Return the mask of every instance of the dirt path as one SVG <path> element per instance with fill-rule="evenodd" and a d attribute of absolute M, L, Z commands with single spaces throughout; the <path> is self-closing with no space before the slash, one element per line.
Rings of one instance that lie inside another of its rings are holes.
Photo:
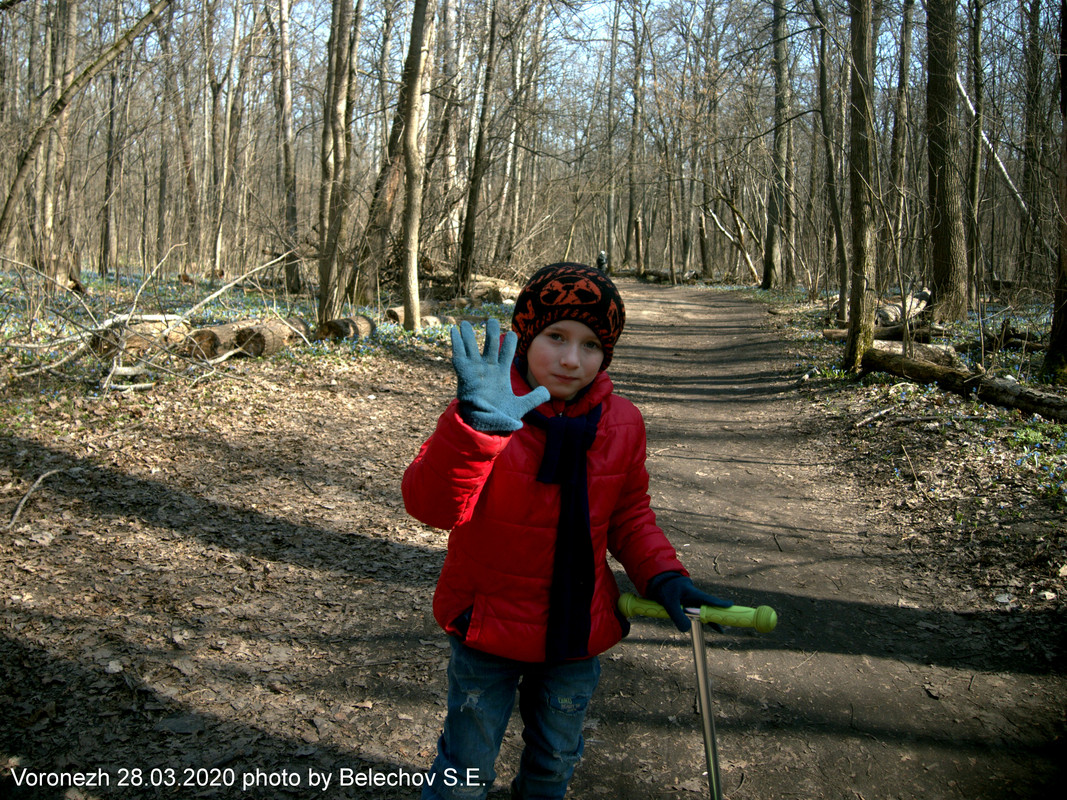
<path fill-rule="evenodd" d="M 632 286 L 628 330 L 614 368 L 618 388 L 643 407 L 648 425 L 654 501 L 660 519 L 698 582 L 743 605 L 770 604 L 779 611 L 780 628 L 772 634 L 710 636 L 709 656 L 725 795 L 730 798 L 1027 798 L 1050 797 L 1063 763 L 1062 729 L 1065 689 L 1063 663 L 1032 655 L 1023 632 L 999 615 L 954 614 L 955 597 L 939 591 L 937 575 L 905 573 L 891 535 L 867 522 L 870 496 L 828 462 L 844 456 L 816 445 L 824 420 L 796 391 L 798 369 L 761 308 L 737 298 L 692 290 Z M 692 712 L 693 688 L 688 642 L 661 624 L 638 623 L 630 638 L 607 658 L 595 742 L 575 787 L 577 797 L 592 797 L 604 790 L 621 798 L 664 797 L 706 786 L 693 778 L 702 762 L 701 734 Z"/>
<path fill-rule="evenodd" d="M 229 365 L 233 379 L 120 397 L 13 396 L 34 411 L 0 437 L 0 521 L 17 520 L 0 538 L 0 798 L 408 798 L 431 757 L 443 714 L 446 646 L 427 609 L 446 539 L 404 516 L 399 477 L 455 388 L 446 352 L 430 350 L 409 358 L 354 358 L 345 352 Z M 773 604 L 781 618 L 777 632 L 708 637 L 723 779 L 729 800 L 789 798 L 906 799 L 1049 798 L 1062 769 L 1065 689 L 1062 620 L 1047 614 L 978 610 L 904 552 L 900 532 L 869 512 L 883 497 L 859 484 L 823 410 L 795 389 L 798 366 L 761 307 L 732 295 L 622 282 L 630 319 L 612 370 L 618 389 L 640 404 L 648 424 L 653 497 L 659 517 L 698 583 L 740 604 Z M 574 798 L 697 798 L 707 791 L 688 640 L 664 622 L 637 621 L 630 638 L 604 657 L 603 685 L 591 711 L 586 758 L 573 783 Z M 501 787 L 513 773 L 520 741 L 512 728 L 500 764 Z M 47 786 L 100 774 L 109 780 L 104 788 Z"/>

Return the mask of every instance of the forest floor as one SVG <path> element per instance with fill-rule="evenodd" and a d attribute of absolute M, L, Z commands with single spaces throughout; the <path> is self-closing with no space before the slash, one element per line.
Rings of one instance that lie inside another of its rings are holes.
<path fill-rule="evenodd" d="M 7 798 L 412 798 L 431 759 L 444 712 L 447 641 L 431 619 L 430 602 L 447 536 L 404 515 L 399 478 L 455 389 L 447 350 L 430 343 L 397 355 L 352 356 L 352 350 L 227 363 L 222 379 L 170 383 L 148 392 L 91 396 L 71 387 L 42 394 L 37 384 L 5 388 L 0 426 L 0 571 L 0 796 Z M 621 281 L 629 319 L 611 370 L 618 391 L 634 400 L 647 417 L 653 508 L 699 586 L 744 605 L 770 604 L 780 617 L 774 633 L 708 633 L 708 654 L 723 784 L 729 800 L 802 797 L 858 800 L 1061 797 L 1065 748 L 1067 523 L 1035 471 L 1020 470 L 1018 443 L 1042 437 L 1021 417 L 894 381 L 843 382 L 807 370 L 817 344 L 797 335 L 790 309 L 771 309 L 746 295 Z M 572 798 L 697 798 L 708 793 L 690 644 L 665 621 L 636 620 L 629 637 L 602 657 L 603 678 L 587 720 L 585 758 L 572 784 Z M 515 719 L 504 742 L 494 797 L 504 797 L 522 745 Z"/>

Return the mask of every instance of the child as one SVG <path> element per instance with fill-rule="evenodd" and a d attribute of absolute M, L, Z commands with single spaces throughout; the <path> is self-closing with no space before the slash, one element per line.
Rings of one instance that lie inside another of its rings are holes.
<path fill-rule="evenodd" d="M 452 330 L 453 363 L 458 379 L 458 393 L 404 475 L 403 492 L 408 513 L 427 524 L 450 531 L 447 554 L 434 597 L 434 617 L 451 638 L 447 714 L 422 799 L 485 798 L 495 778 L 494 765 L 518 690 L 525 746 L 511 791 L 513 799 L 563 798 L 582 753 L 584 714 L 601 672 L 597 655 L 615 645 L 629 630 L 616 607 L 619 591 L 605 556 L 610 549 L 641 594 L 663 604 L 680 631 L 691 626 L 683 607 L 731 604 L 696 590 L 650 508 L 643 419 L 634 405 L 614 393 L 606 371 L 624 324 L 624 305 L 615 285 L 603 273 L 584 265 L 559 262 L 537 271 L 517 298 L 511 329 L 501 340 L 497 321 L 489 320 L 481 354 L 469 323 Z"/>

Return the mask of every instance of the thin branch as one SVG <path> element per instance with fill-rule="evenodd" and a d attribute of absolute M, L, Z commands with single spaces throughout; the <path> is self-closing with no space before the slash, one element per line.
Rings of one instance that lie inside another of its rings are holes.
<path fill-rule="evenodd" d="M 11 531 L 17 522 L 25 504 L 29 498 L 45 479 L 57 473 L 65 471 L 64 469 L 55 469 L 46 472 L 39 476 L 34 483 L 19 502 L 11 519 L 6 527 L 5 531 Z"/>

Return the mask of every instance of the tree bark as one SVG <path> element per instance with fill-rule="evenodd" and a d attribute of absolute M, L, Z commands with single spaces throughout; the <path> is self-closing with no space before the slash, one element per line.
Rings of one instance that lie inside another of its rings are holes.
<path fill-rule="evenodd" d="M 931 250 L 931 270 L 935 320 L 940 321 L 963 320 L 968 309 L 966 285 L 965 234 L 962 210 L 962 184 L 956 160 L 959 152 L 959 132 L 956 83 L 958 26 L 955 0 L 927 0 L 928 35 L 927 119 L 928 159 L 928 227 Z"/>
<path fill-rule="evenodd" d="M 344 249 L 350 224 L 351 176 L 351 124 L 352 120 L 356 53 L 363 0 L 358 0 L 354 11 L 350 0 L 334 0 L 328 49 L 329 70 L 327 77 L 325 116 L 323 128 L 319 219 L 320 231 L 318 323 L 339 317 L 352 268 L 351 259 L 346 259 Z"/>
<path fill-rule="evenodd" d="M 276 112 L 279 131 L 281 169 L 285 226 L 283 245 L 286 255 L 284 266 L 286 291 L 294 295 L 302 290 L 302 278 L 296 253 L 298 242 L 298 220 L 297 185 L 294 146 L 295 141 L 292 96 L 292 56 L 290 38 L 290 25 L 291 13 L 290 0 L 279 0 L 277 28 L 275 32 L 277 80 Z"/>
<path fill-rule="evenodd" d="M 773 13 L 772 22 L 772 67 L 775 83 L 775 100 L 772 163 L 772 174 L 768 188 L 767 211 L 767 223 L 764 243 L 762 289 L 769 290 L 776 284 L 780 277 L 783 259 L 782 234 L 788 211 L 786 207 L 787 131 L 789 108 L 789 73 L 784 0 L 772 0 Z"/>
<path fill-rule="evenodd" d="M 1059 112 L 1061 120 L 1061 133 L 1059 175 L 1059 206 L 1058 219 L 1059 237 L 1057 255 L 1057 277 L 1054 293 L 1052 320 L 1049 345 L 1043 366 L 1043 373 L 1050 382 L 1059 385 L 1067 385 L 1067 76 L 1067 5 L 1067 0 L 1061 0 L 1060 8 L 1059 93 Z"/>
<path fill-rule="evenodd" d="M 875 297 L 874 222 L 873 207 L 874 155 L 873 106 L 871 90 L 873 83 L 872 10 L 871 0 L 850 0 L 851 75 L 850 80 L 850 153 L 849 162 L 852 256 L 849 301 L 849 335 L 846 345 L 843 367 L 849 371 L 857 371 L 865 353 L 873 341 Z"/>
<path fill-rule="evenodd" d="M 840 200 L 837 183 L 837 161 L 834 153 L 833 128 L 831 117 L 829 89 L 827 42 L 828 33 L 826 16 L 819 0 L 813 0 L 814 11 L 820 26 L 819 39 L 818 95 L 819 99 L 819 118 L 821 126 L 825 165 L 825 187 L 834 233 L 834 250 L 838 276 L 840 297 L 847 297 L 849 285 L 849 266 Z M 842 323 L 846 321 L 846 307 L 843 302 L 838 304 L 838 321 Z"/>
<path fill-rule="evenodd" d="M 159 19 L 156 23 L 163 63 L 162 67 L 166 89 L 163 114 L 168 104 L 172 105 L 182 163 L 182 172 L 185 195 L 185 261 L 198 265 L 201 240 L 200 199 L 196 183 L 192 141 L 192 118 L 189 97 L 181 92 L 177 76 L 177 57 L 172 48 L 171 37 L 173 30 L 173 7 L 168 7 L 165 19 Z M 162 261 L 164 249 L 161 242 L 157 254 L 157 263 Z M 161 203 L 159 213 L 164 214 L 164 207 Z"/>
<path fill-rule="evenodd" d="M 969 303 L 976 307 L 981 293 L 982 275 L 980 264 L 980 235 L 979 230 L 982 162 L 982 133 L 984 122 L 984 68 L 982 62 L 982 26 L 984 4 L 987 0 L 970 0 L 971 18 L 970 23 L 970 69 L 974 98 L 974 112 L 971 124 L 969 140 L 970 147 L 967 180 L 967 249 L 968 295 Z"/>
<path fill-rule="evenodd" d="M 498 15 L 497 0 L 493 0 L 490 18 L 489 38 L 486 59 L 484 84 L 482 94 L 473 161 L 464 220 L 459 261 L 456 271 L 456 289 L 459 296 L 466 292 L 474 267 L 475 234 L 481 197 L 482 182 L 487 169 L 488 150 L 488 122 L 491 104 L 491 93 L 496 61 Z"/>
<path fill-rule="evenodd" d="M 117 268 L 118 257 L 115 212 L 115 196 L 116 182 L 119 165 L 118 120 L 119 70 L 114 63 L 110 70 L 109 80 L 107 136 L 105 166 L 104 194 L 101 206 L 101 226 L 98 270 L 100 277 L 105 277 L 113 265 Z M 113 14 L 113 24 L 118 30 L 119 10 L 117 2 Z"/>
<path fill-rule="evenodd" d="M 419 116 L 422 76 L 426 59 L 426 43 L 429 29 L 432 24 L 432 12 L 428 11 L 428 0 L 415 0 L 411 26 L 409 48 L 404 68 L 403 81 L 406 88 L 407 105 L 404 111 L 404 161 L 407 185 L 403 227 L 403 250 L 404 256 L 403 287 L 406 330 L 419 331 L 420 325 L 418 272 L 419 238 L 424 179 L 422 149 L 420 145 Z"/>
<path fill-rule="evenodd" d="M 1022 215 L 1019 220 L 1019 262 L 1015 278 L 1023 283 L 1041 279 L 1036 263 L 1038 258 L 1044 259 L 1045 252 L 1041 245 L 1043 238 L 1038 212 L 1047 178 L 1042 175 L 1041 153 L 1043 146 L 1045 120 L 1048 110 L 1045 104 L 1045 77 L 1043 73 L 1044 47 L 1041 19 L 1042 0 L 1023 0 L 1020 4 L 1024 26 L 1022 59 L 1023 65 L 1022 87 L 1024 92 L 1022 147 L 1022 194 L 1027 204 L 1035 213 Z"/>

